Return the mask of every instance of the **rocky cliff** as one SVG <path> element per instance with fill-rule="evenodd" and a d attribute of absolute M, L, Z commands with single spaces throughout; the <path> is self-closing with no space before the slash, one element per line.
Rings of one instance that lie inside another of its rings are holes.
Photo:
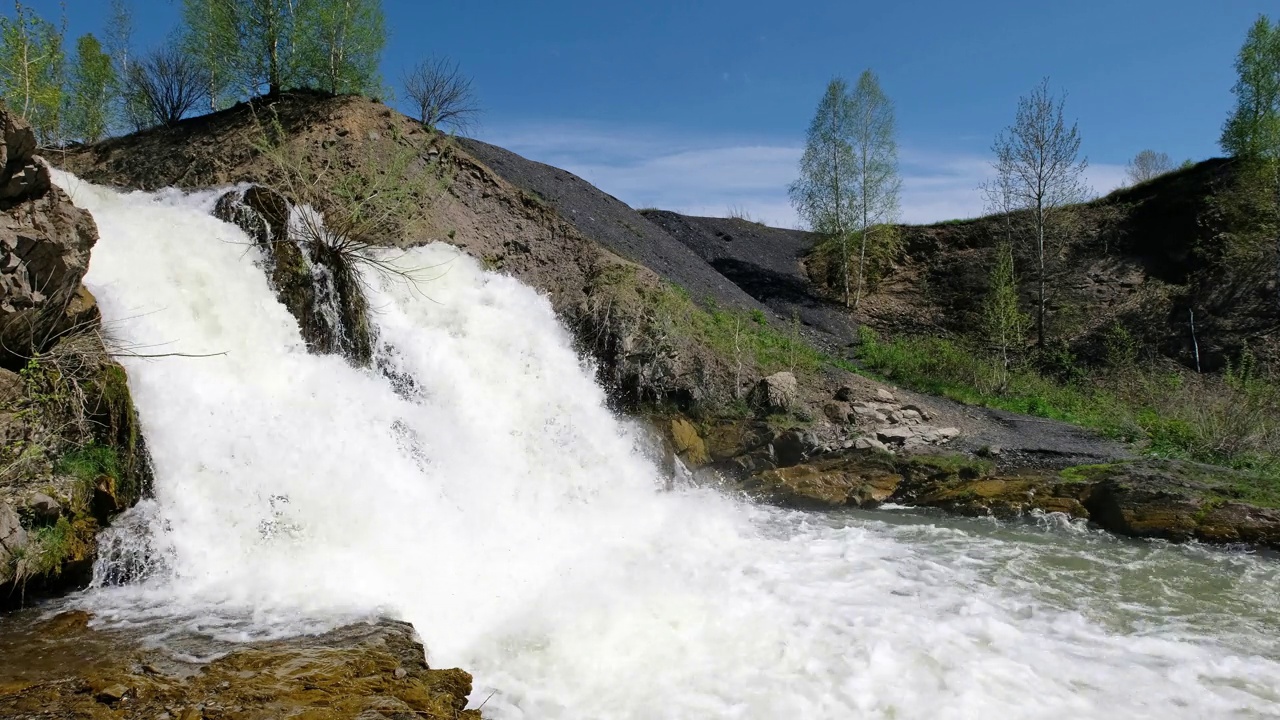
<path fill-rule="evenodd" d="M 35 153 L 35 137 L 27 123 L 0 109 L 3 142 L 0 153 L 0 431 L 0 605 L 16 604 L 28 595 L 85 583 L 93 560 L 95 531 L 142 497 L 148 482 L 147 460 L 123 369 L 110 357 L 93 296 L 81 283 L 98 233 L 92 218 L 51 183 L 49 169 Z"/>

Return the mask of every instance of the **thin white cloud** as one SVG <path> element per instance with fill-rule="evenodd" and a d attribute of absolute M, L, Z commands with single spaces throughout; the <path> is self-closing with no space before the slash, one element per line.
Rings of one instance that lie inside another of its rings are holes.
<path fill-rule="evenodd" d="M 488 132 L 483 139 L 537 161 L 566 169 L 636 208 L 655 207 L 696 215 L 724 216 L 732 209 L 744 210 L 754 219 L 776 226 L 797 227 L 800 223 L 787 198 L 787 185 L 794 180 L 802 146 L 797 143 L 759 142 L 751 139 L 687 137 L 650 130 L 610 128 L 588 123 L 560 122 L 531 124 Z M 899 152 L 902 178 L 901 220 L 908 223 L 925 223 L 982 215 L 984 203 L 978 187 L 992 172 L 986 157 L 910 146 Z M 1125 168 L 1113 165 L 1090 165 L 1085 180 L 1101 195 L 1121 185 Z"/>

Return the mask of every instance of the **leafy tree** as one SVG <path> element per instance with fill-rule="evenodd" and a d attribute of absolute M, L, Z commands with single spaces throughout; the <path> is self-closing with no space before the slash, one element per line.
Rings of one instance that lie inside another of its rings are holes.
<path fill-rule="evenodd" d="M 183 0 L 180 47 L 199 67 L 208 83 L 206 94 L 210 111 L 226 104 L 241 65 L 240 28 L 238 20 L 241 15 L 240 0 Z"/>
<path fill-rule="evenodd" d="M 1026 314 L 1019 307 L 1018 288 L 1015 270 L 1012 244 L 1003 241 L 997 246 L 995 262 L 991 270 L 989 289 L 983 313 L 983 327 L 988 345 L 995 353 L 1001 389 L 1007 386 L 1011 359 L 1011 351 L 1022 344 L 1030 322 Z"/>
<path fill-rule="evenodd" d="M 304 16 L 306 39 L 303 61 L 310 84 L 332 94 L 378 94 L 382 89 L 378 68 L 380 57 L 386 41 L 385 24 L 381 0 L 316 0 Z"/>
<path fill-rule="evenodd" d="M 1266 16 L 1260 16 L 1250 29 L 1236 61 L 1238 79 L 1233 91 L 1237 99 L 1236 106 L 1224 127 L 1220 143 L 1225 151 L 1235 157 L 1274 160 L 1280 155 L 1280 25 L 1273 25 Z"/>
<path fill-rule="evenodd" d="M 307 12 L 312 11 L 315 0 L 235 0 L 235 16 L 238 32 L 238 69 L 241 82 L 248 93 L 255 94 L 265 86 L 268 95 L 274 95 L 285 89 L 299 86 L 300 52 Z"/>
<path fill-rule="evenodd" d="M 104 52 L 100 43 L 91 33 L 78 38 L 76 57 L 69 79 L 66 108 L 66 123 L 69 134 L 87 143 L 95 143 L 107 134 L 110 121 L 113 92 L 117 85 L 116 78 L 111 58 Z"/>
<path fill-rule="evenodd" d="M 1126 169 L 1126 174 L 1130 183 L 1136 185 L 1172 171 L 1174 167 L 1173 162 L 1167 153 L 1159 152 L 1150 149 L 1146 149 L 1139 152 L 1129 163 Z"/>
<path fill-rule="evenodd" d="M 470 78 L 462 74 L 456 63 L 442 57 L 432 57 L 409 70 L 403 78 L 404 90 L 417 112 L 417 117 L 427 128 L 434 129 L 446 123 L 456 130 L 465 131 L 479 114 L 480 110 L 473 92 Z"/>
<path fill-rule="evenodd" d="M 1254 218 L 1266 215 L 1270 220 L 1270 228 L 1264 228 L 1263 233 L 1274 235 L 1272 244 L 1276 246 L 1270 261 L 1280 276 L 1280 24 L 1274 24 L 1265 16 L 1260 16 L 1250 29 L 1236 61 L 1237 82 L 1233 89 L 1236 99 L 1236 106 L 1225 124 L 1220 142 L 1226 152 L 1242 161 L 1243 165 L 1238 174 L 1234 194 L 1244 198 L 1257 197 L 1259 189 L 1264 191 L 1266 208 L 1260 207 Z M 1231 198 L 1224 198 L 1229 205 L 1235 201 Z"/>
<path fill-rule="evenodd" d="M 897 146 L 895 138 L 895 121 L 892 103 L 883 92 L 875 74 L 868 70 L 863 72 L 848 102 L 850 138 L 855 159 L 850 196 L 857 221 L 860 240 L 858 280 L 852 306 L 857 307 L 861 299 L 867 268 L 868 245 L 876 246 L 894 242 L 896 235 L 888 225 L 897 219 L 901 183 L 897 169 Z"/>
<path fill-rule="evenodd" d="M 857 160 L 853 146 L 853 123 L 847 83 L 841 78 L 830 80 L 808 129 L 806 146 L 800 162 L 800 177 L 789 186 L 790 201 L 800 217 L 814 232 L 837 240 L 840 244 L 842 285 L 845 305 L 851 305 L 848 271 L 850 233 L 862 219 L 855 209 L 853 195 L 857 186 L 856 172 Z"/>
<path fill-rule="evenodd" d="M 143 99 L 135 92 L 130 92 L 128 81 L 131 66 L 136 60 L 133 53 L 132 38 L 133 33 L 132 10 L 127 0 L 112 0 L 105 30 L 105 50 L 111 59 L 115 84 L 112 90 L 116 96 L 113 121 L 117 124 L 135 131 L 144 129 L 149 124 L 149 112 Z"/>
<path fill-rule="evenodd" d="M 1048 263 L 1052 249 L 1050 245 L 1054 231 L 1066 220 L 1064 207 L 1087 199 L 1089 190 L 1082 180 L 1088 161 L 1079 156 L 1080 138 L 1076 123 L 1066 124 L 1063 113 L 1064 99 L 1051 96 L 1046 78 L 1028 95 L 1020 98 L 1014 123 L 998 135 L 993 146 L 996 157 L 994 168 L 1003 183 L 1008 183 L 1015 207 L 1027 210 L 1030 216 L 1029 241 L 1036 259 L 1038 291 L 1036 314 L 1037 343 L 1042 349 L 1045 344 L 1045 324 L 1047 301 Z"/>
<path fill-rule="evenodd" d="M 0 17 L 0 92 L 9 108 L 17 112 L 31 124 L 40 142 L 46 144 L 55 142 L 60 134 L 64 72 L 63 29 L 44 20 L 20 2 L 15 2 L 15 17 Z"/>

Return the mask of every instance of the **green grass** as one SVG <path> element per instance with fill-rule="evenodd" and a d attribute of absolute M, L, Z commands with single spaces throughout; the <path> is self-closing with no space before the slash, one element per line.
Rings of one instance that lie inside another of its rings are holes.
<path fill-rule="evenodd" d="M 1089 372 L 1071 365 L 1067 382 L 1027 367 L 1013 368 L 1006 378 L 982 351 L 942 338 L 910 338 L 887 341 L 865 331 L 857 356 L 866 369 L 884 378 L 922 392 L 943 396 L 967 404 L 989 407 L 1067 422 L 1094 430 L 1116 440 L 1137 443 L 1150 455 L 1199 461 L 1257 473 L 1268 488 L 1280 488 L 1280 432 L 1272 427 L 1280 408 L 1280 385 L 1246 371 L 1215 378 L 1168 368 L 1144 367 L 1111 368 Z"/>
<path fill-rule="evenodd" d="M 679 332 L 691 335 L 725 358 L 739 360 L 748 368 L 765 374 L 787 370 L 810 375 L 831 362 L 829 358 L 805 342 L 797 332 L 784 332 L 770 325 L 764 313 L 758 310 L 747 312 L 722 309 L 709 302 L 706 309 L 697 305 L 683 289 L 669 285 L 660 292 L 656 304 L 658 313 Z"/>
<path fill-rule="evenodd" d="M 72 476 L 80 480 L 91 483 L 104 475 L 119 479 L 120 475 L 120 465 L 118 455 L 114 449 L 101 445 L 91 444 L 70 451 L 58 459 L 55 469 L 58 473 Z"/>

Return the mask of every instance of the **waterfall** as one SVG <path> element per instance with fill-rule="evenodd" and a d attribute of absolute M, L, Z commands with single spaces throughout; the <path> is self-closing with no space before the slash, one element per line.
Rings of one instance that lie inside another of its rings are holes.
<path fill-rule="evenodd" d="M 1276 637 L 1276 573 L 1253 558 L 1224 558 L 1199 549 L 1123 542 L 1077 527 L 1008 530 L 987 521 L 947 521 L 901 513 L 814 515 L 757 507 L 716 491 L 661 477 L 632 431 L 607 410 L 604 395 L 543 296 L 509 277 L 490 273 L 449 246 L 431 245 L 381 259 L 399 272 L 365 272 L 370 312 L 380 348 L 372 368 L 355 367 L 336 355 L 308 354 L 296 323 L 269 288 L 260 251 L 238 228 L 209 216 L 218 193 L 118 194 L 60 174 L 58 182 L 95 215 L 101 234 L 87 277 L 125 364 L 155 467 L 155 497 L 132 512 L 110 542 L 109 557 L 131 558 L 131 584 L 94 588 L 81 599 L 102 622 L 163 622 L 233 640 L 308 632 L 382 613 L 414 622 L 436 667 L 460 666 L 472 672 L 487 715 L 503 718 L 937 718 L 1110 716 L 1132 718 L 1259 716 L 1279 703 L 1280 655 Z M 1210 569 L 1229 580 L 1219 599 L 1263 610 L 1234 613 L 1230 622 L 1182 597 Z"/>

